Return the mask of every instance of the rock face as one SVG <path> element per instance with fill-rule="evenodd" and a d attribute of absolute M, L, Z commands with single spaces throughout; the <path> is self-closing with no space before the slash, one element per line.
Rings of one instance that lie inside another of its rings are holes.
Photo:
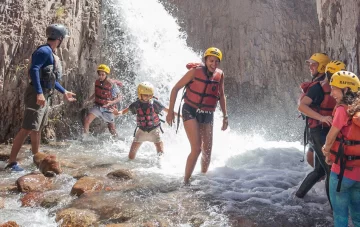
<path fill-rule="evenodd" d="M 359 51 L 360 43 L 360 2 L 356 0 L 340 0 L 336 1 L 328 0 L 317 0 L 317 6 L 318 16 L 321 30 L 321 41 L 322 49 L 326 51 L 332 58 L 341 60 L 347 63 L 347 69 L 355 73 L 359 76 L 360 64 L 360 49 Z"/>
<path fill-rule="evenodd" d="M 21 125 L 23 109 L 23 96 L 24 90 L 28 84 L 27 65 L 32 52 L 40 45 L 46 43 L 45 30 L 46 26 L 52 23 L 63 23 L 69 28 L 71 37 L 66 39 L 57 53 L 63 64 L 63 77 L 61 84 L 67 89 L 77 93 L 78 103 L 62 103 L 62 97 L 59 92 L 53 99 L 53 106 L 50 117 L 50 127 L 56 127 L 58 137 L 64 134 L 69 135 L 71 130 L 74 131 L 80 125 L 73 122 L 80 121 L 79 109 L 84 99 L 88 97 L 93 81 L 92 76 L 96 76 L 94 72 L 97 61 L 100 57 L 97 44 L 100 13 L 100 1 L 80 0 L 29 0 L 25 1 L 19 0 L 8 0 L 0 3 L 0 98 L 0 142 L 13 138 Z"/>
<path fill-rule="evenodd" d="M 316 15 L 316 2 L 309 0 L 304 1 L 290 0 L 281 0 L 276 2 L 269 0 L 247 0 L 243 1 L 233 0 L 222 1 L 170 0 L 171 5 L 167 4 L 173 15 L 177 16 L 181 25 L 187 33 L 189 45 L 202 52 L 210 46 L 216 46 L 223 51 L 224 58 L 220 68 L 224 70 L 226 78 L 225 87 L 228 100 L 228 107 L 230 115 L 230 123 L 237 128 L 248 129 L 261 128 L 275 132 L 281 131 L 283 136 L 286 134 L 290 135 L 289 131 L 293 132 L 292 128 L 299 128 L 294 123 L 304 124 L 301 120 L 297 120 L 298 113 L 296 109 L 297 99 L 300 91 L 298 87 L 302 81 L 311 79 L 304 61 L 314 52 L 321 51 L 319 25 Z M 242 122 L 252 122 L 248 125 L 237 123 Z"/>

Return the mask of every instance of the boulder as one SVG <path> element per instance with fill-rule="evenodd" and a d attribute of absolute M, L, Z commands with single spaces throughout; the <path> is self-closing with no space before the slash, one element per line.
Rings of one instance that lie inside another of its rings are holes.
<path fill-rule="evenodd" d="M 102 181 L 96 178 L 92 177 L 82 177 L 76 182 L 71 191 L 71 195 L 75 195 L 79 196 L 86 192 L 102 191 L 100 190 L 102 190 L 104 186 Z"/>
<path fill-rule="evenodd" d="M 69 208 L 59 211 L 56 215 L 56 221 L 59 222 L 61 221 L 60 227 L 76 226 L 92 226 L 98 219 L 98 217 L 93 211 L 89 210 L 82 210 L 73 208 Z"/>
<path fill-rule="evenodd" d="M 20 192 L 32 192 L 36 191 L 40 192 L 48 190 L 52 187 L 52 182 L 50 179 L 39 173 L 31 173 L 17 179 L 16 183 L 17 187 Z"/>
<path fill-rule="evenodd" d="M 42 152 L 38 152 L 33 156 L 33 160 L 35 164 L 39 169 L 41 173 L 42 173 L 46 176 L 51 177 L 55 175 L 55 174 L 59 174 L 62 172 L 60 164 L 61 163 L 57 160 L 56 155 L 50 154 L 46 154 Z"/>

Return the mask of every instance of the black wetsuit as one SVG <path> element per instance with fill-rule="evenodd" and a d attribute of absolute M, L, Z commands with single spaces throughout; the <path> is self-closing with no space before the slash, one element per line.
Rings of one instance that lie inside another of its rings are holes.
<path fill-rule="evenodd" d="M 324 156 L 321 149 L 324 144 L 326 140 L 326 136 L 330 128 L 331 127 L 324 127 L 320 125 L 314 128 L 308 128 L 309 142 L 315 152 L 314 167 L 313 171 L 308 174 L 301 184 L 299 188 L 296 193 L 296 197 L 303 198 L 307 193 L 322 177 L 326 175 L 326 179 L 325 183 L 326 187 L 326 192 L 330 203 L 329 194 L 329 182 L 330 166 L 326 164 Z M 311 106 L 319 106 L 324 99 L 324 93 L 320 84 L 319 83 L 309 88 L 309 89 L 306 95 L 313 100 Z M 320 81 L 324 79 L 325 75 L 317 79 Z"/>

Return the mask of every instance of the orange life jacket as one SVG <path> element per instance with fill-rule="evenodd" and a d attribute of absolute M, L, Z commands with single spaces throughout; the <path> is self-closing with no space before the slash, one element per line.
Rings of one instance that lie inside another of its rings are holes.
<path fill-rule="evenodd" d="M 215 111 L 219 97 L 220 80 L 223 74 L 222 70 L 216 69 L 212 77 L 208 77 L 205 73 L 206 68 L 199 63 L 190 63 L 185 67 L 190 68 L 194 68 L 194 79 L 186 86 L 186 90 L 184 96 L 184 102 L 193 107 L 205 111 L 211 111 L 211 112 Z"/>
<path fill-rule="evenodd" d="M 153 101 L 152 101 L 148 103 L 141 103 L 140 100 L 137 100 L 136 102 L 137 122 L 137 126 L 141 129 L 147 131 L 147 130 L 151 130 L 160 125 L 160 119 L 154 108 Z M 142 109 L 141 107 L 145 107 L 144 106 L 148 107 L 146 109 Z"/>
<path fill-rule="evenodd" d="M 349 129 L 344 133 L 340 132 L 337 136 L 336 140 L 332 146 L 330 150 L 330 160 L 340 166 L 339 180 L 338 182 L 337 189 L 338 193 L 340 190 L 341 184 L 345 169 L 352 170 L 352 167 L 360 167 L 360 112 L 357 112 L 354 116 L 349 118 L 347 126 Z M 347 105 L 341 104 L 336 107 L 333 112 L 333 116 L 335 113 L 335 111 L 338 106 L 343 106 L 347 112 L 348 107 Z"/>
<path fill-rule="evenodd" d="M 105 79 L 105 81 L 96 80 L 95 85 L 95 103 L 100 106 L 107 104 L 107 101 L 111 101 L 114 100 L 114 99 L 111 92 L 113 84 L 107 79 Z M 106 108 L 115 107 L 115 105 L 114 105 L 110 106 L 109 106 Z"/>
<path fill-rule="evenodd" d="M 331 88 L 328 82 L 326 81 L 314 81 L 312 82 L 305 82 L 300 85 L 300 86 L 302 90 L 302 94 L 300 95 L 299 102 L 306 94 L 309 89 L 316 84 L 320 83 L 322 89 L 324 93 L 324 98 L 320 105 L 321 106 L 310 105 L 310 108 L 323 116 L 332 116 L 332 112 L 336 104 L 336 100 L 332 97 L 330 96 Z M 307 123 L 309 128 L 314 128 L 320 125 L 322 125 L 322 127 L 330 127 L 330 126 L 315 119 L 309 118 L 307 118 Z"/>

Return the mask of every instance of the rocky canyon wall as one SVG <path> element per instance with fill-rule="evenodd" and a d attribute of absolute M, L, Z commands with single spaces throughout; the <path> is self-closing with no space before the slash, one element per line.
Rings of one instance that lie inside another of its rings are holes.
<path fill-rule="evenodd" d="M 269 136 L 276 139 L 297 139 L 302 132 L 304 122 L 299 119 L 296 105 L 299 92 L 299 85 L 302 81 L 311 79 L 304 61 L 314 52 L 322 51 L 320 43 L 320 31 L 315 2 L 311 0 L 300 1 L 296 0 L 226 0 L 222 1 L 212 0 L 201 1 L 195 0 L 170 0 L 163 1 L 166 7 L 174 16 L 178 17 L 179 23 L 188 34 L 187 43 L 198 51 L 202 51 L 210 46 L 216 46 L 223 51 L 224 59 L 220 67 L 225 71 L 226 81 L 226 90 L 229 107 L 231 126 L 242 129 L 247 132 L 252 131 L 264 131 Z"/>
<path fill-rule="evenodd" d="M 99 59 L 98 42 L 101 0 L 6 0 L 0 3 L 0 109 L 0 142 L 6 141 L 14 137 L 21 125 L 23 109 L 23 96 L 24 90 L 28 84 L 27 65 L 32 52 L 40 45 L 46 43 L 45 30 L 46 26 L 52 23 L 63 23 L 70 29 L 70 38 L 66 39 L 57 53 L 63 63 L 64 75 L 61 83 L 66 89 L 77 93 L 78 103 L 66 103 L 58 92 L 53 99 L 53 106 L 50 117 L 50 128 L 55 129 L 58 136 L 71 134 L 71 131 L 81 127 L 81 109 L 82 101 L 88 97 L 93 83 L 94 72 Z"/>
<path fill-rule="evenodd" d="M 347 70 L 355 72 L 359 77 L 360 69 L 360 61 L 359 57 L 360 53 L 359 47 L 360 43 L 360 1 L 356 0 L 317 0 L 317 9 L 320 26 L 321 36 L 321 43 L 322 47 L 332 58 L 341 60 L 347 63 Z"/>

